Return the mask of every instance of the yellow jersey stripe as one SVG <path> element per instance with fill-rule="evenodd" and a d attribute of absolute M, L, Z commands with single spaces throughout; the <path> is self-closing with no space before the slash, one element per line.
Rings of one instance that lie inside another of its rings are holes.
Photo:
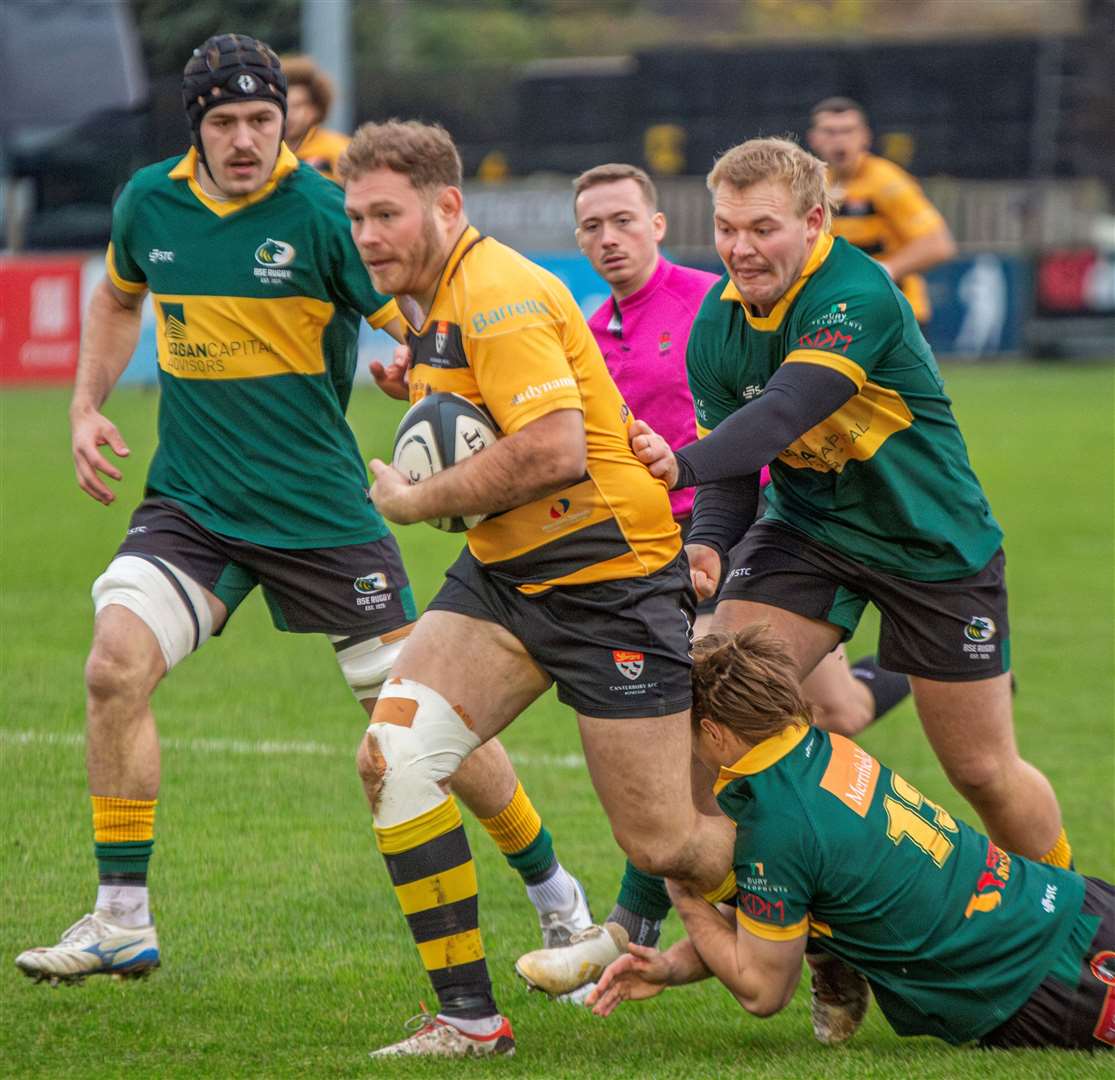
<path fill-rule="evenodd" d="M 867 375 L 863 368 L 850 358 L 818 350 L 795 350 L 786 357 L 783 363 L 808 363 L 832 369 L 852 380 L 856 385 L 857 391 L 862 389 L 867 380 Z"/>
<path fill-rule="evenodd" d="M 777 926 L 755 920 L 748 916 L 741 910 L 737 909 L 737 920 L 740 926 L 752 934 L 763 939 L 773 941 L 790 941 L 807 935 L 809 931 L 809 917 L 805 916 L 797 923 L 787 926 Z"/>
<path fill-rule="evenodd" d="M 395 885 L 395 891 L 404 915 L 408 915 L 450 904 L 477 895 L 477 879 L 474 861 L 470 860 L 460 865 L 402 885 Z"/>
<path fill-rule="evenodd" d="M 325 358 L 321 339 L 336 310 L 332 303 L 304 296 L 290 296 L 274 298 L 160 294 L 155 300 L 159 367 L 173 377 L 193 379 L 240 379 L 289 374 L 312 375 L 325 373 Z"/>
<path fill-rule="evenodd" d="M 485 955 L 479 929 L 473 929 L 461 933 L 421 943 L 417 945 L 425 970 L 430 971 L 467 964 L 483 959 Z"/>
<path fill-rule="evenodd" d="M 811 727 L 803 722 L 783 728 L 779 733 L 764 740 L 755 746 L 730 766 L 721 766 L 718 778 L 714 785 L 714 793 L 718 794 L 728 784 L 741 777 L 755 774 L 771 766 L 792 751 L 806 736 Z"/>
<path fill-rule="evenodd" d="M 461 826 L 462 821 L 459 809 L 454 798 L 450 796 L 436 807 L 411 820 L 394 826 L 374 828 L 378 848 L 383 855 L 399 854 L 413 849 Z"/>

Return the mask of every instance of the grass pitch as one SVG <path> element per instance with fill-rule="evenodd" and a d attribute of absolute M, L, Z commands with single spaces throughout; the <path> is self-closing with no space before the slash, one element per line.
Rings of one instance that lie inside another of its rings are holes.
<path fill-rule="evenodd" d="M 64 392 L 11 390 L 0 397 L 3 470 L 0 481 L 0 821 L 0 1074 L 58 1076 L 511 1076 L 979 1077 L 993 1071 L 1024 1077 L 1110 1076 L 1111 1062 L 1051 1052 L 993 1056 L 892 1034 L 876 1008 L 850 1047 L 825 1052 L 810 1037 L 805 988 L 781 1015 L 765 1021 L 752 1020 L 714 982 L 676 990 L 647 1005 L 627 1005 L 606 1021 L 526 993 L 511 972 L 516 955 L 539 944 L 533 909 L 492 843 L 465 815 L 481 879 L 481 919 L 498 999 L 515 1024 L 519 1054 L 511 1061 L 371 1064 L 366 1051 L 396 1037 L 429 990 L 377 853 L 351 757 L 364 725 L 323 639 L 274 633 L 260 599 L 246 601 L 225 634 L 178 668 L 154 699 L 163 743 L 163 776 L 150 881 L 165 966 L 144 984 L 93 979 L 80 988 L 48 989 L 21 978 L 10 961 L 25 946 L 51 943 L 92 904 L 96 880 L 83 763 L 82 665 L 90 631 L 89 586 L 117 545 L 139 494 L 154 438 L 154 393 L 121 391 L 107 408 L 133 450 L 116 505 L 103 509 L 77 491 L 70 466 Z M 1057 787 L 1081 870 L 1114 878 L 1115 775 L 1113 537 L 1115 374 L 1110 367 L 990 366 L 945 371 L 977 471 L 1006 530 L 1019 743 Z M 505 735 L 524 782 L 555 836 L 560 857 L 584 881 L 599 917 L 609 911 L 622 865 L 582 765 L 573 716 L 548 695 Z M 946 782 L 907 702 L 868 735 L 864 744 L 954 813 L 973 818 Z M 431 597 L 460 541 L 417 525 L 398 531 L 420 604 Z M 353 401 L 352 421 L 368 454 L 386 454 L 401 407 L 362 389 Z M 852 644 L 852 656 L 873 649 L 873 621 Z M 671 917 L 663 940 L 676 940 L 680 925 Z"/>

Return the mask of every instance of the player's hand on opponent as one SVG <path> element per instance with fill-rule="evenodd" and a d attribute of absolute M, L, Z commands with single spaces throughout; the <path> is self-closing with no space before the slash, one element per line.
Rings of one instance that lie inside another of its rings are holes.
<path fill-rule="evenodd" d="M 413 504 L 414 490 L 408 477 L 392 465 L 377 458 L 370 461 L 369 467 L 373 475 L 373 485 L 371 489 L 371 497 L 375 506 L 386 519 L 398 524 L 411 524 L 423 520 L 423 516 L 416 512 Z"/>
<path fill-rule="evenodd" d="M 386 366 L 377 360 L 370 361 L 369 369 L 378 387 L 389 396 L 401 400 L 409 400 L 409 385 L 408 376 L 411 354 L 409 348 L 404 344 L 400 344 L 395 347 L 391 363 Z"/>
<path fill-rule="evenodd" d="M 722 568 L 720 555 L 715 549 L 701 544 L 688 544 L 685 548 L 690 570 L 692 584 L 699 598 L 703 600 L 714 596 L 718 586 Z"/>
<path fill-rule="evenodd" d="M 122 473 L 100 452 L 100 447 L 108 446 L 118 458 L 130 456 L 130 451 L 115 425 L 94 408 L 71 414 L 72 451 L 78 485 L 83 491 L 102 504 L 109 505 L 117 497 L 106 485 L 98 474 L 102 474 L 115 481 L 122 480 Z"/>
<path fill-rule="evenodd" d="M 591 1008 L 594 1014 L 602 1017 L 610 1014 L 622 1002 L 644 1000 L 658 995 L 668 984 L 671 972 L 671 964 L 664 954 L 656 949 L 629 943 L 628 953 L 619 957 L 605 969 L 594 988 L 585 999 L 585 1004 Z"/>
<path fill-rule="evenodd" d="M 678 479 L 678 469 L 676 459 L 672 450 L 666 440 L 655 432 L 645 421 L 634 420 L 629 428 L 628 435 L 630 445 L 637 457 L 646 465 L 653 476 L 663 479 L 672 490 Z"/>

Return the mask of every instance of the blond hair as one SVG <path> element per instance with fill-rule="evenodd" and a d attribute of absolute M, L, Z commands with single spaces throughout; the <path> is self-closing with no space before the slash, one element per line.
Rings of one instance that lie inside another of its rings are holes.
<path fill-rule="evenodd" d="M 425 194 L 447 186 L 461 187 L 462 181 L 462 166 L 460 157 L 451 136 L 441 125 L 392 119 L 382 123 L 365 123 L 357 129 L 347 149 L 338 162 L 338 174 L 343 182 L 362 174 L 384 168 L 407 176 L 415 189 Z"/>
<path fill-rule="evenodd" d="M 656 213 L 658 206 L 658 193 L 655 185 L 645 170 L 633 165 L 622 163 L 609 163 L 590 168 L 573 180 L 574 206 L 579 195 L 590 188 L 598 185 L 631 179 L 637 184 L 645 201 L 650 209 Z"/>
<path fill-rule="evenodd" d="M 323 120 L 328 114 L 334 98 L 334 87 L 331 79 L 315 63 L 311 57 L 303 55 L 281 57 L 281 66 L 287 79 L 288 87 L 301 86 L 305 88 L 312 104 L 319 114 L 319 120 Z"/>
<path fill-rule="evenodd" d="M 713 194 L 721 183 L 726 183 L 739 190 L 767 180 L 782 182 L 790 189 L 796 214 L 803 218 L 813 206 L 821 205 L 824 213 L 823 229 L 828 232 L 836 204 L 828 188 L 825 163 L 799 146 L 792 138 L 753 138 L 729 150 L 717 160 L 707 178 L 707 186 Z"/>
<path fill-rule="evenodd" d="M 693 692 L 692 721 L 695 731 L 703 717 L 716 721 L 754 745 L 794 724 L 812 721 L 812 713 L 802 694 L 796 672 L 796 664 L 786 645 L 772 634 L 767 626 L 752 626 L 734 635 L 716 633 L 700 638 L 694 645 L 691 679 Z"/>

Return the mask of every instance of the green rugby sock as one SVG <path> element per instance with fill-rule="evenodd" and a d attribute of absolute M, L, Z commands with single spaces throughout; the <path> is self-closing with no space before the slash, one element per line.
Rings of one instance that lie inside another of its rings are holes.
<path fill-rule="evenodd" d="M 653 876 L 637 869 L 628 859 L 615 908 L 606 920 L 623 926 L 632 942 L 654 948 L 659 937 L 661 924 L 668 914 L 672 906 L 662 878 Z"/>

